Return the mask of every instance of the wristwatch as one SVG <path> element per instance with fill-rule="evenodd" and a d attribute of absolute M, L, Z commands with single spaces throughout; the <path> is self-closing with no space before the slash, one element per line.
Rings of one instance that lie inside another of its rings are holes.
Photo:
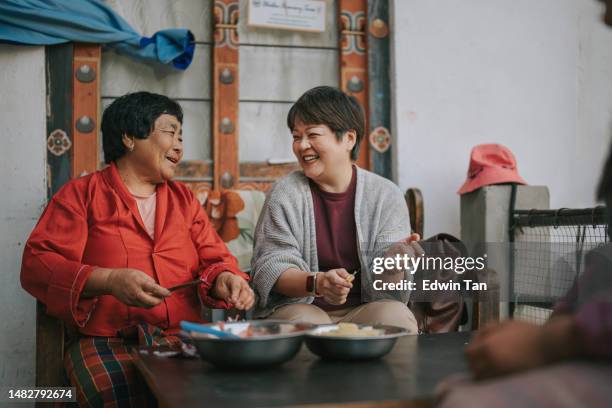
<path fill-rule="evenodd" d="M 316 293 L 317 284 L 316 286 L 318 272 L 315 272 L 307 276 L 306 281 L 306 291 L 312 296 L 318 296 L 317 291 Z"/>

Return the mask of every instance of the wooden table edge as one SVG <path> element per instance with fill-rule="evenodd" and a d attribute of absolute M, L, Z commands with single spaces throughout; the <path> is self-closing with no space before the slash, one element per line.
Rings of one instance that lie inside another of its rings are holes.
<path fill-rule="evenodd" d="M 145 381 L 156 399 L 158 404 L 158 408 L 170 408 L 171 406 L 169 402 L 164 395 L 158 392 L 159 388 L 158 388 L 153 375 L 142 361 L 138 348 L 134 348 L 131 352 L 133 359 L 133 361 L 136 367 L 145 380 Z"/>
<path fill-rule="evenodd" d="M 416 399 L 414 400 L 384 400 L 362 401 L 358 401 L 334 403 L 307 404 L 284 406 L 280 408 L 432 408 L 434 405 L 434 399 Z"/>

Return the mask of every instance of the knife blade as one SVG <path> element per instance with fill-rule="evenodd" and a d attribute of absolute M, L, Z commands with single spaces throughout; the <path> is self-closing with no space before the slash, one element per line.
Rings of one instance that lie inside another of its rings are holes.
<path fill-rule="evenodd" d="M 203 282 L 199 279 L 191 281 L 168 288 L 169 291 L 172 292 L 181 289 L 197 285 Z"/>

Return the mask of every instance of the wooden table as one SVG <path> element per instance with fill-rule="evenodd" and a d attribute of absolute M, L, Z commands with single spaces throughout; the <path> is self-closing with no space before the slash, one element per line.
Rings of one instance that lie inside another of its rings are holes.
<path fill-rule="evenodd" d="M 194 407 L 216 408 L 271 407 L 325 404 L 350 403 L 360 401 L 396 401 L 384 404 L 388 407 L 424 406 L 420 403 L 396 402 L 422 400 L 431 397 L 436 385 L 448 375 L 466 370 L 463 354 L 463 349 L 469 339 L 470 333 L 450 333 L 434 335 L 408 336 L 399 339 L 391 353 L 379 360 L 364 362 L 330 362 L 321 360 L 306 349 L 305 345 L 294 359 L 280 366 L 259 370 L 220 370 L 199 359 L 167 358 L 151 355 L 141 355 L 137 365 L 157 399 L 161 407 L 189 408 Z M 361 407 L 371 406 L 366 404 L 350 404 Z"/>

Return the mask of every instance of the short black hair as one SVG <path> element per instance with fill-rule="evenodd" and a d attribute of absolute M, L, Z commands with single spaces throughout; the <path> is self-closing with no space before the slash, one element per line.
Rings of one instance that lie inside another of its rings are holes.
<path fill-rule="evenodd" d="M 365 121 L 363 109 L 358 101 L 354 96 L 350 96 L 338 88 L 327 86 L 318 86 L 307 91 L 299 98 L 291 108 L 287 117 L 287 125 L 291 131 L 294 129 L 296 121 L 300 121 L 306 124 L 326 124 L 336 135 L 336 137 L 340 142 L 347 131 L 352 130 L 356 131 L 356 142 L 351 152 L 351 159 L 355 160 L 358 158 L 360 143 L 364 136 L 365 128 Z"/>
<path fill-rule="evenodd" d="M 175 101 L 166 96 L 147 92 L 136 92 L 121 96 L 111 103 L 105 110 L 102 117 L 101 128 L 103 140 L 104 162 L 110 164 L 125 155 L 126 148 L 122 140 L 123 134 L 140 139 L 146 139 L 154 129 L 155 121 L 163 114 L 173 115 L 182 125 L 183 119 L 183 112 L 181 106 Z"/>

